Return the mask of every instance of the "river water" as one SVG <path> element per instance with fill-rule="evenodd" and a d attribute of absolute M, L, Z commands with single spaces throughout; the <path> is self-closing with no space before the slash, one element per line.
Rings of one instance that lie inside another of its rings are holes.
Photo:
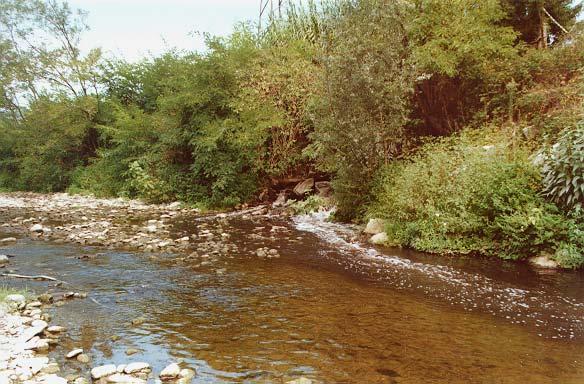
<path fill-rule="evenodd" d="M 0 252 L 14 255 L 10 267 L 23 274 L 47 274 L 68 282 L 69 287 L 54 287 L 52 283 L 8 279 L 0 280 L 3 285 L 25 287 L 36 292 L 67 290 L 89 291 L 89 299 L 69 301 L 53 312 L 53 323 L 69 327 L 68 337 L 52 353 L 59 357 L 74 347 L 82 347 L 92 358 L 92 365 L 146 360 L 157 370 L 176 360 L 197 370 L 196 383 L 280 383 L 302 376 L 326 383 L 584 383 L 584 275 L 580 272 L 541 272 L 524 265 L 496 260 L 466 257 L 446 258 L 393 249 L 372 248 L 355 240 L 355 231 L 351 227 L 327 223 L 321 215 L 298 217 L 291 222 L 278 218 L 245 218 L 235 216 L 182 217 L 175 220 L 172 232 L 177 236 L 196 234 L 202 230 L 229 233 L 226 250 L 210 263 L 191 263 L 171 254 L 152 254 L 50 243 L 23 238 Z M 262 246 L 278 249 L 281 258 L 261 259 L 254 252 Z M 60 360 L 69 372 L 81 368 L 80 363 Z M 144 316 L 144 324 L 132 327 L 130 320 Z M 128 347 L 140 350 L 134 356 L 125 355 Z"/>

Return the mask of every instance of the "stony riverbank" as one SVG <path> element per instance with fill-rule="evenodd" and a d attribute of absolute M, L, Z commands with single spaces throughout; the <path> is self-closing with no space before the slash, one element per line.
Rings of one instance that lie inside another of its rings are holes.
<path fill-rule="evenodd" d="M 270 240 L 270 234 L 286 232 L 286 228 L 274 225 L 268 226 L 268 233 L 261 233 L 266 228 L 261 224 L 273 214 L 264 206 L 227 213 L 216 213 L 214 223 L 208 223 L 198 210 L 176 203 L 164 205 L 150 205 L 137 201 L 116 199 L 110 200 L 63 194 L 45 195 L 25 193 L 0 194 L 0 211 L 7 220 L 1 225 L 4 235 L 0 236 L 0 246 L 12 246 L 25 237 L 57 243 L 69 243 L 108 248 L 140 251 L 157 260 L 159 254 L 173 254 L 172 263 L 188 262 L 195 267 L 215 267 L 220 274 L 220 256 L 237 250 L 237 245 L 229 241 L 228 219 L 235 216 L 249 219 L 256 223 L 258 229 L 249 242 Z M 154 380 L 185 384 L 191 382 L 197 373 L 192 369 L 173 363 L 160 372 L 153 372 L 149 364 L 145 362 L 128 361 L 127 364 L 91 366 L 92 358 L 80 349 L 75 349 L 63 356 L 48 357 L 67 328 L 49 324 L 50 318 L 46 310 L 63 305 L 68 300 L 87 299 L 85 292 L 70 292 L 66 282 L 61 282 L 49 276 L 24 276 L 11 268 L 11 255 L 0 255 L 0 272 L 7 278 L 32 278 L 50 281 L 50 290 L 31 301 L 20 295 L 9 296 L 0 313 L 0 364 L 0 384 L 22 383 L 83 384 L 91 380 L 102 383 L 128 383 L 139 384 Z M 280 257 L 277 249 L 258 245 L 248 251 L 255 257 L 267 259 Z M 196 233 L 183 233 L 176 227 L 176 222 L 198 218 Z M 78 372 L 62 372 L 58 362 L 72 359 L 80 363 Z M 83 259 L 97 256 L 80 254 L 76 258 Z M 302 378 L 290 383 L 311 383 Z"/>

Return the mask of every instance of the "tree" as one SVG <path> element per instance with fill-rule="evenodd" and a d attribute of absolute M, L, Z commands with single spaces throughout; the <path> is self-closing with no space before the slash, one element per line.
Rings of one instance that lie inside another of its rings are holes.
<path fill-rule="evenodd" d="M 335 28 L 323 60 L 325 68 L 322 81 L 323 95 L 315 115 L 315 131 L 312 137 L 314 142 L 312 146 L 321 168 L 334 174 L 333 184 L 338 200 L 338 217 L 351 220 L 357 213 L 356 209 L 365 202 L 373 176 L 380 166 L 399 155 L 406 138 L 404 130 L 410 110 L 409 102 L 415 77 L 404 19 L 405 8 L 398 2 L 379 0 L 363 0 L 347 11 L 346 16 L 340 19 Z"/>
<path fill-rule="evenodd" d="M 22 105 L 37 100 L 47 93 L 60 93 L 73 97 L 97 95 L 96 66 L 102 54 L 99 49 L 92 50 L 84 57 L 79 50 L 80 34 L 88 28 L 84 21 L 84 13 L 80 11 L 73 11 L 66 2 L 60 2 L 56 0 L 3 0 L 0 4 L 0 52 L 2 53 L 0 61 L 0 86 L 2 101 L 0 108 L 11 113 L 14 117 L 23 118 Z"/>
<path fill-rule="evenodd" d="M 505 24 L 511 26 L 520 33 L 520 38 L 528 44 L 543 48 L 555 43 L 559 37 L 563 35 L 572 28 L 577 21 L 577 17 L 583 8 L 581 3 L 576 4 L 571 0 L 503 0 L 502 4 L 508 15 L 505 20 Z"/>

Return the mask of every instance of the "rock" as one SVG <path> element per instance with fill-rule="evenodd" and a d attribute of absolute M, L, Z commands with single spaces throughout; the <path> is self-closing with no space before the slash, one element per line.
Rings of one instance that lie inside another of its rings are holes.
<path fill-rule="evenodd" d="M 196 376 L 196 371 L 195 371 L 191 369 L 181 369 L 179 373 L 179 377 L 182 379 L 189 380 Z"/>
<path fill-rule="evenodd" d="M 134 319 L 131 321 L 131 324 L 135 326 L 141 325 L 147 320 L 143 317 L 139 317 Z"/>
<path fill-rule="evenodd" d="M 163 380 L 172 380 L 177 378 L 180 374 L 181 370 L 178 364 L 174 363 L 172 363 L 162 370 L 159 376 Z"/>
<path fill-rule="evenodd" d="M 0 265 L 5 265 L 9 263 L 9 257 L 5 255 L 0 255 Z"/>
<path fill-rule="evenodd" d="M 26 298 L 23 295 L 19 294 L 10 294 L 5 297 L 5 302 L 10 303 L 20 304 L 24 304 L 26 302 Z"/>
<path fill-rule="evenodd" d="M 312 380 L 302 377 L 301 378 L 285 382 L 287 383 L 285 384 L 311 384 L 313 383 Z"/>
<path fill-rule="evenodd" d="M 26 309 L 32 309 L 37 308 L 42 306 L 42 303 L 39 301 L 34 301 L 32 302 L 31 302 L 26 305 Z"/>
<path fill-rule="evenodd" d="M 367 224 L 365 230 L 364 228 L 364 233 L 374 235 L 384 232 L 385 228 L 385 221 L 381 219 L 370 219 Z"/>
<path fill-rule="evenodd" d="M 313 188 L 315 183 L 313 178 L 308 178 L 301 182 L 296 185 L 293 190 L 294 193 L 299 196 L 303 196 L 308 193 L 311 192 Z"/>
<path fill-rule="evenodd" d="M 41 339 L 37 341 L 36 344 L 33 349 L 38 352 L 43 352 L 48 351 L 50 346 L 49 345 L 48 341 L 44 339 Z"/>
<path fill-rule="evenodd" d="M 49 374 L 55 374 L 59 372 L 60 372 L 60 368 L 58 364 L 56 363 L 49 363 L 49 364 L 42 368 L 41 371 L 42 373 Z"/>
<path fill-rule="evenodd" d="M 91 371 L 91 375 L 94 380 L 97 380 L 103 377 L 106 377 L 117 373 L 117 370 L 115 365 L 111 364 L 107 365 L 104 365 L 96 367 L 94 367 Z"/>
<path fill-rule="evenodd" d="M 30 369 L 34 375 L 39 372 L 43 368 L 47 365 L 49 361 L 49 357 L 35 357 L 33 358 L 17 358 L 14 362 L 16 366 L 23 368 Z"/>
<path fill-rule="evenodd" d="M 129 356 L 134 354 L 139 353 L 139 350 L 134 348 L 129 348 L 125 351 L 126 355 L 128 355 Z"/>
<path fill-rule="evenodd" d="M 42 377 L 40 380 L 41 383 L 50 384 L 66 384 L 68 383 L 66 379 L 53 374 Z"/>
<path fill-rule="evenodd" d="M 126 365 L 123 370 L 124 373 L 131 374 L 139 372 L 150 371 L 151 369 L 150 365 L 148 363 L 142 362 L 135 362 Z"/>
<path fill-rule="evenodd" d="M 387 234 L 384 232 L 382 233 L 380 233 L 373 236 L 369 239 L 369 242 L 376 245 L 382 245 L 388 242 L 389 239 Z"/>
<path fill-rule="evenodd" d="M 285 191 L 283 191 L 279 193 L 276 199 L 272 205 L 273 207 L 277 207 L 284 206 L 287 200 L 287 195 Z"/>
<path fill-rule="evenodd" d="M 75 357 L 83 353 L 83 349 L 75 349 L 66 354 L 66 358 L 70 359 Z"/>
<path fill-rule="evenodd" d="M 553 269 L 559 268 L 559 264 L 555 261 L 551 259 L 548 255 L 542 255 L 534 257 L 533 257 L 529 259 L 529 262 L 533 265 L 540 268 Z"/>
<path fill-rule="evenodd" d="M 55 326 L 50 326 L 45 330 L 51 333 L 61 333 L 66 331 L 66 328 L 61 326 L 53 325 Z"/>
<path fill-rule="evenodd" d="M 90 360 L 89 356 L 83 353 L 82 353 L 78 355 L 77 355 L 76 359 L 77 361 L 85 364 L 90 362 Z"/>
<path fill-rule="evenodd" d="M 30 227 L 29 231 L 32 232 L 37 233 L 41 233 L 45 231 L 45 228 L 40 224 L 36 224 L 31 227 Z"/>
<path fill-rule="evenodd" d="M 146 382 L 147 381 L 130 375 L 120 373 L 116 373 L 112 375 L 107 377 L 106 381 L 109 383 L 130 384 L 145 384 Z"/>
<path fill-rule="evenodd" d="M 3 245 L 16 242 L 17 240 L 16 238 L 12 237 L 8 237 L 0 240 L 0 245 Z"/>
<path fill-rule="evenodd" d="M 19 338 L 20 342 L 24 343 L 28 341 L 45 330 L 46 328 L 46 322 L 45 322 L 41 320 L 34 320 L 33 322 L 33 326 L 27 329 L 23 332 Z M 39 325 L 35 326 L 34 323 L 36 322 L 41 322 L 45 324 L 43 327 L 43 325 Z"/>
<path fill-rule="evenodd" d="M 89 384 L 89 382 L 86 378 L 82 377 L 78 377 L 78 378 L 74 380 L 74 384 Z"/>
<path fill-rule="evenodd" d="M 117 335 L 112 335 L 110 338 L 111 341 L 114 342 L 115 342 L 121 339 L 121 336 Z"/>
<path fill-rule="evenodd" d="M 177 201 L 178 202 L 174 202 L 168 205 L 168 208 L 171 209 L 176 209 L 181 207 L 182 203 Z"/>
<path fill-rule="evenodd" d="M 315 188 L 320 196 L 326 198 L 331 196 L 332 192 L 331 182 L 325 181 L 315 182 Z"/>
<path fill-rule="evenodd" d="M 45 293 L 38 296 L 38 300 L 43 303 L 48 304 L 53 302 L 53 298 L 52 294 L 49 293 Z"/>

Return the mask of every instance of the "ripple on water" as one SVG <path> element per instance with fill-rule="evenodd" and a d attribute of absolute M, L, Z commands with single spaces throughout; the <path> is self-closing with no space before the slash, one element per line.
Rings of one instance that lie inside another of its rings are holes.
<path fill-rule="evenodd" d="M 526 289 L 493 279 L 478 273 L 472 273 L 446 265 L 425 263 L 386 253 L 387 251 L 372 247 L 353 240 L 358 233 L 355 226 L 341 224 L 328 221 L 331 211 L 324 211 L 314 214 L 298 216 L 294 218 L 295 227 L 299 230 L 313 233 L 323 240 L 333 245 L 337 252 L 326 250 L 321 251 L 322 256 L 333 260 L 347 269 L 363 273 L 376 280 L 383 281 L 395 288 L 418 292 L 427 297 L 438 299 L 463 308 L 468 311 L 480 311 L 489 313 L 514 324 L 524 325 L 538 329 L 538 336 L 556 339 L 571 339 L 584 337 L 584 303 L 581 298 L 569 297 L 543 289 Z"/>

